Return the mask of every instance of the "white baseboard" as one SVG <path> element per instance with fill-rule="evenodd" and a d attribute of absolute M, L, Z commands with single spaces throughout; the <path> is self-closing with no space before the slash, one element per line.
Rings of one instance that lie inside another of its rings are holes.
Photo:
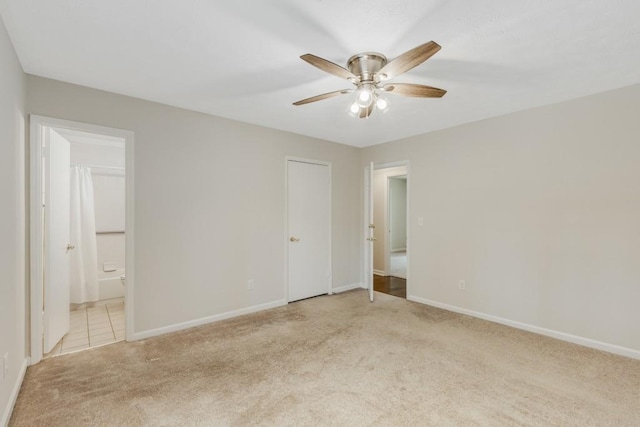
<path fill-rule="evenodd" d="M 388 276 L 385 271 L 379 270 L 374 269 L 373 272 L 374 275 L 383 276 Z"/>
<path fill-rule="evenodd" d="M 339 293 L 349 291 L 349 290 L 362 288 L 366 289 L 365 285 L 361 283 L 354 283 L 356 284 L 352 284 L 338 287 L 332 289 L 333 294 L 334 293 Z"/>
<path fill-rule="evenodd" d="M 12 390 L 10 396 L 2 415 L 2 419 L 0 419 L 0 426 L 4 427 L 8 425 L 14 407 L 22 384 L 23 382 L 27 367 L 29 364 L 29 359 L 25 358 L 20 369 L 20 371 Z"/>
<path fill-rule="evenodd" d="M 141 332 L 135 332 L 132 334 L 131 341 L 136 341 L 173 332 L 219 321 L 243 315 L 261 311 L 286 305 L 288 303 L 284 300 L 279 300 L 273 302 L 252 306 L 215 315 L 163 327 Z"/>
<path fill-rule="evenodd" d="M 635 359 L 640 359 L 640 350 L 633 349 L 578 336 L 558 331 L 544 328 L 484 313 L 458 307 L 443 303 L 409 295 L 408 300 L 428 305 L 486 320 L 512 327 L 569 342 L 591 348 Z"/>

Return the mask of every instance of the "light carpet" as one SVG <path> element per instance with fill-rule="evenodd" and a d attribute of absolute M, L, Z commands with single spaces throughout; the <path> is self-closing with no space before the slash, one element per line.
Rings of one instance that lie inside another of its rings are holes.
<path fill-rule="evenodd" d="M 503 426 L 640 426 L 640 361 L 587 348 L 378 293 L 376 303 L 369 303 L 365 291 L 358 290 L 294 303 L 287 306 L 133 343 L 122 343 L 48 359 L 28 369 L 10 424 L 14 426 L 98 426 L 273 425 L 281 426 L 318 425 L 355 426 L 378 425 Z"/>

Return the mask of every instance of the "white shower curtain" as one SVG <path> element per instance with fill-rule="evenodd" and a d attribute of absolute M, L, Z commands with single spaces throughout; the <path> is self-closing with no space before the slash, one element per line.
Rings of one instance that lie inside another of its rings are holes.
<path fill-rule="evenodd" d="M 71 303 L 81 303 L 99 300 L 99 294 L 98 290 L 97 249 L 93 185 L 90 167 L 77 165 L 71 167 L 71 243 L 76 248 L 70 251 L 70 277 Z"/>

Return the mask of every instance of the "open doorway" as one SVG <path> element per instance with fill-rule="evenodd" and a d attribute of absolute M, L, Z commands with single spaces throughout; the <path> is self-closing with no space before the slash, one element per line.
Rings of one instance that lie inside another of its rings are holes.
<path fill-rule="evenodd" d="M 132 263 L 132 183 L 128 176 L 133 139 L 131 132 L 36 116 L 31 116 L 31 123 L 31 331 L 31 362 L 36 363 L 41 359 L 122 341 L 132 328 L 128 319 L 133 310 L 129 307 Z"/>
<path fill-rule="evenodd" d="M 403 298 L 407 297 L 407 243 L 408 237 L 407 233 L 408 195 L 407 191 L 408 177 L 408 169 L 406 163 L 391 165 L 387 164 L 375 165 L 373 173 L 373 220 L 375 227 L 374 232 L 373 261 L 373 286 L 376 291 Z"/>

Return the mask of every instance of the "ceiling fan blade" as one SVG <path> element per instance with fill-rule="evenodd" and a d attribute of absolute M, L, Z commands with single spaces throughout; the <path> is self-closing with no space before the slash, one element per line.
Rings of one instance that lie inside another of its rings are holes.
<path fill-rule="evenodd" d="M 332 62 L 314 55 L 310 54 L 304 54 L 300 58 L 312 65 L 326 72 L 334 75 L 338 77 L 347 79 L 352 80 L 358 80 L 357 76 L 348 70 Z"/>
<path fill-rule="evenodd" d="M 447 91 L 442 89 L 437 88 L 424 85 L 405 83 L 391 83 L 383 86 L 383 90 L 392 93 L 412 97 L 439 98 L 445 95 Z"/>
<path fill-rule="evenodd" d="M 402 54 L 394 59 L 379 70 L 377 74 L 383 80 L 387 80 L 410 70 L 428 59 L 440 50 L 441 46 L 437 43 L 433 41 L 430 41 L 414 48 Z"/>
<path fill-rule="evenodd" d="M 301 100 L 292 104 L 297 106 L 306 104 L 326 99 L 340 95 L 349 93 L 353 92 L 353 89 L 343 89 L 345 90 L 340 90 L 322 94 Z"/>

